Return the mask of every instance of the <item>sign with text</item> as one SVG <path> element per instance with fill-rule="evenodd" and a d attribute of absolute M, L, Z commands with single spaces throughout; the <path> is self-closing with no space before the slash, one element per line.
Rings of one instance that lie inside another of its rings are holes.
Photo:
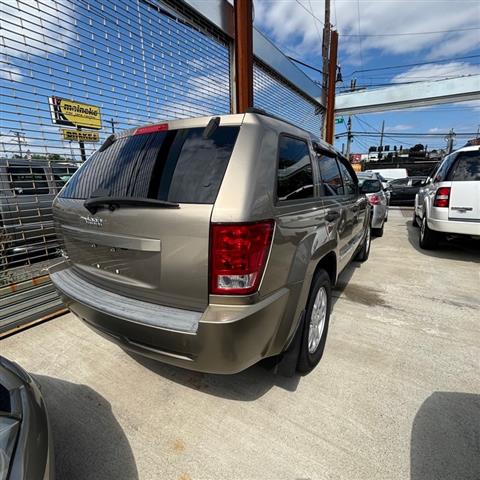
<path fill-rule="evenodd" d="M 83 131 L 68 129 L 60 129 L 64 140 L 88 143 L 95 143 L 99 142 L 100 138 L 99 136 L 99 132 L 95 131 Z"/>
<path fill-rule="evenodd" d="M 338 117 L 336 118 L 335 119 L 335 124 L 339 124 L 344 123 L 344 118 L 342 117 Z"/>
<path fill-rule="evenodd" d="M 102 129 L 100 107 L 58 97 L 52 95 L 49 99 L 50 109 L 52 121 L 55 124 L 67 126 L 88 128 L 91 129 Z"/>

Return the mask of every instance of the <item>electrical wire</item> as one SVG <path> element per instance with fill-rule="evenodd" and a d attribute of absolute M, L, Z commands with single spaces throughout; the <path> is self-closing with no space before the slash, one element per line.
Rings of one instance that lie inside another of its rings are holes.
<path fill-rule="evenodd" d="M 313 18 L 320 22 L 322 26 L 324 26 L 324 22 L 321 19 L 314 15 L 312 11 L 308 10 L 309 9 L 298 0 L 295 0 L 301 7 L 311 15 L 313 16 Z"/>
<path fill-rule="evenodd" d="M 423 66 L 431 64 L 441 63 L 451 61 L 461 60 L 475 58 L 479 58 L 480 55 L 468 55 L 470 56 L 456 57 L 450 58 L 425 62 L 405 64 L 399 65 L 395 65 L 380 67 L 366 69 L 356 70 L 353 71 L 348 75 L 351 76 L 356 73 L 361 73 L 365 72 L 385 70 L 402 68 L 406 67 Z"/>
<path fill-rule="evenodd" d="M 341 36 L 346 37 L 380 37 L 403 36 L 426 35 L 430 35 L 444 33 L 454 33 L 466 31 L 480 30 L 480 27 L 469 27 L 469 28 L 449 30 L 445 30 L 422 32 L 406 32 L 396 33 L 374 34 L 340 34 Z"/>
<path fill-rule="evenodd" d="M 323 44 L 323 37 L 321 34 L 316 21 L 315 20 L 316 17 L 315 16 L 313 13 L 313 8 L 311 2 L 311 0 L 308 0 L 310 8 L 311 15 L 312 15 L 315 27 L 320 40 Z M 322 24 L 323 26 L 323 23 Z"/>

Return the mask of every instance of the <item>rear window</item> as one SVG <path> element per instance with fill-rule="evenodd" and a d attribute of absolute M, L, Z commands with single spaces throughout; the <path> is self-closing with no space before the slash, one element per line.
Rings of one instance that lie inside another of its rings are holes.
<path fill-rule="evenodd" d="M 60 195 L 65 198 L 85 199 L 94 196 L 148 198 L 180 203 L 214 204 L 239 131 L 239 127 L 218 127 L 208 139 L 203 136 L 205 128 L 198 128 L 164 131 L 148 134 L 136 135 L 120 138 L 105 150 L 94 154 L 78 171 L 67 184 Z"/>
<path fill-rule="evenodd" d="M 450 175 L 450 181 L 480 181 L 480 151 L 468 151 L 458 153 L 455 165 L 451 174 Z"/>

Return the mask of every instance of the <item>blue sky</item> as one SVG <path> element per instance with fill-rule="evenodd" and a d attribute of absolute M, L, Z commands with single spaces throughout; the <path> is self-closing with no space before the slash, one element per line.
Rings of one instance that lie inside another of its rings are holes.
<path fill-rule="evenodd" d="M 101 106 L 104 125 L 101 134 L 102 141 L 110 132 L 109 119 L 114 118 L 117 130 L 169 118 L 227 113 L 229 107 L 228 48 L 219 41 L 206 36 L 141 1 L 129 0 L 38 0 L 1 0 L 2 28 L 0 46 L 0 87 L 2 91 L 0 134 L 0 153 L 10 155 L 19 151 L 14 131 L 20 132 L 23 151 L 73 154 L 78 160 L 78 144 L 61 141 L 57 126 L 51 123 L 48 107 L 48 96 L 55 95 Z M 361 85 L 480 73 L 480 57 L 435 63 L 427 63 L 441 59 L 480 55 L 480 1 L 394 1 L 332 0 L 332 21 L 340 33 L 340 62 L 346 87 L 353 75 Z M 255 0 L 255 25 L 286 53 L 321 68 L 321 39 L 323 2 L 312 0 Z M 476 131 L 480 122 L 480 101 L 464 104 L 442 105 L 434 108 L 358 116 L 353 119 L 353 130 L 377 130 L 385 119 L 387 132 L 442 132 L 454 127 L 457 132 Z M 319 122 L 310 106 L 257 69 L 255 75 L 256 103 L 279 114 L 289 110 L 291 119 L 313 130 Z M 406 63 L 425 63 L 418 67 L 363 73 L 354 71 Z M 369 37 L 352 37 L 346 35 L 389 35 L 394 33 L 442 31 L 454 31 L 436 34 Z M 355 139 L 352 151 L 366 150 L 368 139 Z M 419 142 L 427 143 L 424 138 L 402 139 L 404 147 Z M 444 146 L 443 138 L 427 140 L 430 147 Z M 384 143 L 400 145 L 392 134 Z M 308 74 L 319 81 L 321 76 L 309 70 Z M 87 152 L 92 152 L 96 145 L 87 145 Z M 337 134 L 346 128 L 340 124 Z"/>
<path fill-rule="evenodd" d="M 454 76 L 480 74 L 480 1 L 405 0 L 401 1 L 385 0 L 368 1 L 360 0 L 331 0 L 331 20 L 340 35 L 339 44 L 339 57 L 344 83 L 340 87 L 349 87 L 351 78 L 356 78 L 358 85 L 366 86 L 409 81 L 434 80 Z M 321 36 L 324 14 L 324 2 L 313 0 L 255 0 L 255 25 L 286 53 L 321 69 Z M 413 109 L 356 116 L 352 120 L 353 130 L 379 131 L 385 120 L 385 131 L 397 133 L 444 132 L 454 128 L 456 132 L 476 132 L 480 124 L 480 99 L 475 101 L 441 105 L 429 108 Z M 425 143 L 432 147 L 444 147 L 443 137 L 431 138 L 400 138 L 392 136 L 384 141 L 389 145 L 399 144 L 402 139 L 404 147 L 416 143 Z M 368 72 L 354 72 L 360 70 L 415 63 L 423 64 L 418 66 Z M 366 138 L 354 140 L 353 151 L 364 151 L 370 140 Z M 308 69 L 303 70 L 314 79 L 320 80 L 320 75 Z M 336 133 L 344 132 L 347 125 L 338 125 Z M 341 147 L 342 141 L 337 141 L 337 146 Z M 462 144 L 463 140 L 458 139 L 457 144 Z M 475 55 L 479 57 L 463 59 Z M 428 34 L 424 32 L 443 32 Z"/>

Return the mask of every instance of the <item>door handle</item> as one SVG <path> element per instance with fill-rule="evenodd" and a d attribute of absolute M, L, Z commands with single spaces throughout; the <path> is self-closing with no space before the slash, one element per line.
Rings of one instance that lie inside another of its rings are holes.
<path fill-rule="evenodd" d="M 334 221 L 340 217 L 340 212 L 336 211 L 337 210 L 329 210 L 326 215 L 325 218 L 327 222 L 332 222 Z"/>

